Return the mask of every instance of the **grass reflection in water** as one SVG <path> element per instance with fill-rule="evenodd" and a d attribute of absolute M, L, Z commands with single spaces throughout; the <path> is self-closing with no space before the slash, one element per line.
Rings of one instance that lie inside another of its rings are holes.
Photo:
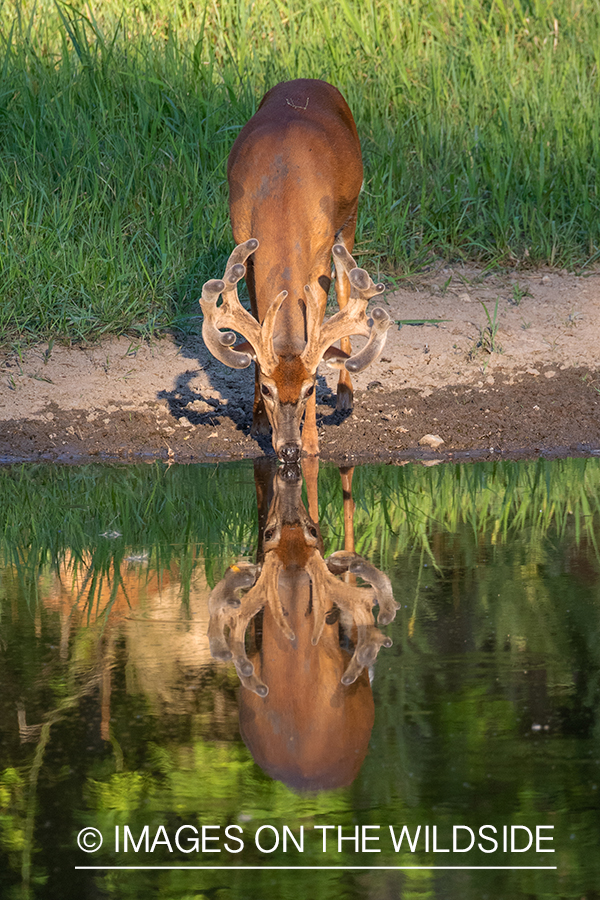
<path fill-rule="evenodd" d="M 0 889 L 11 896 L 65 897 L 86 895 L 181 897 L 191 892 L 237 898 L 259 896 L 270 882 L 281 896 L 298 895 L 299 877 L 305 896 L 384 897 L 390 895 L 449 897 L 582 897 L 600 883 L 598 789 L 600 783 L 599 658 L 598 461 L 581 459 L 554 462 L 364 468 L 354 472 L 356 550 L 390 578 L 399 612 L 384 630 L 395 644 L 381 651 L 373 667 L 374 723 L 368 756 L 353 785 L 334 791 L 298 794 L 264 774 L 255 764 L 238 734 L 238 680 L 233 668 L 210 659 L 207 596 L 232 563 L 256 560 L 258 531 L 252 466 L 80 468 L 23 467 L 0 471 L 0 855 Z M 486 826 L 554 826 L 553 854 L 491 852 L 437 853 L 425 848 L 425 828 L 437 826 L 437 850 L 451 845 L 453 826 Z M 388 872 L 235 872 L 235 865 L 557 865 L 557 871 Z M 337 469 L 319 472 L 319 523 L 325 557 L 343 547 L 343 497 Z M 75 873 L 74 865 L 170 864 L 226 865 L 231 872 Z M 261 824 L 305 834 L 304 849 L 260 853 L 252 839 Z M 353 836 L 355 826 L 372 826 L 379 854 L 356 852 L 352 840 L 339 847 L 333 830 L 324 855 L 319 825 L 344 826 L 343 836 Z M 115 828 L 128 824 L 137 843 L 146 825 L 154 853 L 114 851 Z M 106 836 L 102 851 L 88 855 L 77 849 L 76 834 L 90 823 Z M 422 828 L 413 854 L 406 840 L 395 854 L 388 827 L 407 826 L 412 841 Z M 216 827 L 206 834 L 205 852 L 195 852 L 193 836 L 204 824 Z M 232 837 L 225 848 L 225 828 L 236 825 L 246 844 L 240 854 Z"/>

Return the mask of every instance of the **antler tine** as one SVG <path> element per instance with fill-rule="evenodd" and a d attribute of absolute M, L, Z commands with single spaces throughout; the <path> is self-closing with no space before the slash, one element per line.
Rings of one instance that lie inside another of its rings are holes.
<path fill-rule="evenodd" d="M 386 311 L 380 307 L 376 307 L 372 311 L 371 315 L 372 319 L 372 324 L 367 344 L 358 352 L 345 362 L 345 368 L 352 373 L 357 373 L 363 370 L 380 356 L 387 338 L 387 332 L 393 323 L 390 317 Z"/>
<path fill-rule="evenodd" d="M 233 660 L 237 674 L 243 686 L 262 697 L 268 695 L 268 688 L 255 673 L 253 664 L 248 658 L 245 647 L 245 634 L 250 620 L 246 617 L 239 616 L 230 621 L 229 641 L 231 648 L 229 658 Z"/>
<path fill-rule="evenodd" d="M 374 624 L 357 624 L 357 639 L 354 653 L 341 679 L 342 684 L 349 685 L 356 681 L 362 671 L 373 664 L 381 647 L 389 648 L 392 644 L 392 639 L 378 631 Z"/>
<path fill-rule="evenodd" d="M 363 269 L 356 267 L 350 271 L 349 276 L 351 287 L 351 298 L 358 298 L 366 303 L 373 297 L 382 293 L 385 289 L 385 285 L 382 283 L 375 284 L 367 272 Z"/>
<path fill-rule="evenodd" d="M 337 575 L 347 572 L 358 575 L 373 587 L 375 594 L 375 601 L 379 606 L 378 625 L 387 625 L 394 619 L 399 606 L 394 599 L 390 578 L 363 557 L 351 551 L 341 550 L 333 553 L 325 560 L 328 570 L 333 574 Z"/>
<path fill-rule="evenodd" d="M 306 327 L 308 339 L 307 346 L 310 342 L 310 336 L 319 331 L 321 324 L 321 320 L 322 312 L 318 297 L 312 285 L 307 283 L 304 288 L 305 295 L 306 315 Z"/>
<path fill-rule="evenodd" d="M 307 299 L 308 323 L 313 326 L 308 330 L 307 345 L 302 355 L 307 366 L 316 368 L 327 349 L 340 339 L 347 336 L 360 334 L 369 338 L 367 344 L 357 353 L 345 361 L 345 368 L 350 372 L 360 372 L 379 356 L 385 343 L 386 333 L 393 322 L 386 311 L 379 307 L 373 309 L 371 322 L 367 319 L 366 310 L 369 299 L 383 292 L 385 285 L 374 283 L 366 271 L 357 267 L 355 261 L 342 243 L 333 246 L 333 252 L 337 278 L 341 278 L 345 272 L 350 280 L 350 299 L 347 305 L 323 324 L 319 330 L 313 323 L 316 313 L 316 298 L 309 285 L 305 289 Z"/>
<path fill-rule="evenodd" d="M 252 662 L 248 658 L 244 646 L 245 633 L 252 619 L 267 603 L 277 624 L 288 639 L 294 641 L 294 634 L 285 619 L 285 614 L 280 601 L 278 587 L 280 572 L 283 564 L 276 554 L 269 553 L 261 567 L 246 563 L 230 567 L 209 596 L 208 605 L 210 615 L 208 632 L 210 651 L 213 658 L 222 661 L 233 661 L 239 678 L 243 686 L 263 697 L 268 694 L 268 687 L 256 676 Z M 246 594 L 240 598 L 239 591 L 249 588 Z M 227 626 L 229 635 L 224 634 Z"/>
<path fill-rule="evenodd" d="M 393 621 L 400 606 L 394 600 L 392 588 L 389 577 L 363 558 L 357 555 L 348 567 L 348 571 L 358 575 L 371 584 L 375 592 L 376 602 L 379 606 L 378 625 L 386 625 Z"/>
<path fill-rule="evenodd" d="M 258 249 L 259 243 L 257 239 L 252 238 L 236 246 L 230 255 L 226 267 L 226 271 L 237 264 L 241 263 L 245 265 L 247 258 Z"/>
<path fill-rule="evenodd" d="M 258 241 L 253 238 L 235 247 L 229 258 L 223 280 L 209 280 L 203 287 L 200 303 L 204 316 L 202 331 L 204 341 L 212 354 L 227 366 L 238 369 L 248 367 L 261 346 L 261 325 L 241 305 L 237 291 L 237 283 L 245 274 L 245 261 L 258 248 Z M 233 328 L 245 337 L 254 350 L 254 354 L 232 350 L 236 337 L 233 331 L 221 332 L 219 328 Z M 224 296 L 221 306 L 216 306 L 220 294 Z"/>
<path fill-rule="evenodd" d="M 362 349 L 345 362 L 345 368 L 352 373 L 360 372 L 377 359 L 381 353 L 385 344 L 387 331 L 392 324 L 392 320 L 386 311 L 380 307 L 375 307 L 371 313 L 372 322 L 367 343 Z M 368 301 L 373 297 L 383 293 L 385 286 L 381 283 L 375 284 L 365 270 L 357 267 L 355 261 L 342 244 L 334 245 L 333 251 L 337 273 L 338 267 L 346 271 L 351 285 L 350 298 L 363 302 L 365 311 Z"/>
<path fill-rule="evenodd" d="M 311 287 L 306 285 L 305 292 L 307 299 L 307 325 L 311 325 L 307 332 L 307 343 L 301 355 L 307 369 L 315 371 L 327 349 L 344 336 L 355 334 L 369 335 L 369 328 L 364 310 L 367 303 L 352 298 L 344 309 L 338 312 L 320 325 L 316 309 L 317 300 Z"/>
<path fill-rule="evenodd" d="M 238 671 L 238 677 L 243 687 L 264 698 L 268 695 L 269 689 L 267 685 L 262 682 L 254 672 L 250 676 L 246 676 L 240 673 L 236 666 L 236 671 Z"/>
<path fill-rule="evenodd" d="M 340 271 L 344 271 L 348 274 L 353 269 L 357 268 L 356 262 L 343 243 L 338 243 L 333 246 L 332 251 L 336 273 L 336 277 L 339 275 Z"/>
<path fill-rule="evenodd" d="M 232 658 L 232 652 L 225 637 L 224 628 L 240 617 L 242 601 L 239 596 L 239 592 L 244 589 L 250 588 L 255 584 L 261 567 L 246 563 L 241 564 L 228 568 L 223 579 L 217 584 L 209 596 L 208 605 L 210 616 L 208 634 L 211 654 L 215 659 L 228 660 Z"/>
<path fill-rule="evenodd" d="M 285 619 L 286 614 L 283 609 L 279 593 L 279 577 L 283 564 L 280 558 L 275 553 L 271 553 L 266 556 L 263 566 L 265 585 L 266 600 L 275 621 L 285 636 L 292 642 L 295 638 L 294 633 Z"/>
<path fill-rule="evenodd" d="M 348 685 L 355 681 L 363 669 L 373 663 L 381 647 L 388 647 L 392 645 L 391 639 L 380 631 L 375 624 L 372 609 L 374 600 L 380 603 L 379 624 L 386 624 L 392 621 L 398 607 L 394 600 L 389 578 L 357 554 L 347 551 L 338 551 L 325 560 L 316 552 L 305 566 L 313 585 L 313 608 L 315 612 L 315 621 L 312 642 L 317 644 L 323 631 L 325 603 L 337 605 L 342 612 L 348 615 L 351 624 L 356 626 L 358 638 L 355 642 L 355 652 L 341 679 L 343 684 Z M 360 575 L 371 584 L 371 588 L 360 587 L 340 581 L 335 576 L 347 571 Z"/>
<path fill-rule="evenodd" d="M 374 284 L 371 278 L 365 270 L 358 267 L 354 259 L 343 244 L 335 244 L 332 250 L 336 272 L 336 277 L 340 276 L 343 271 L 347 274 L 351 284 L 351 298 L 359 298 L 366 301 L 383 292 L 385 288 L 383 283 Z"/>
<path fill-rule="evenodd" d="M 283 302 L 288 295 L 288 291 L 284 290 L 277 295 L 275 300 L 269 307 L 262 323 L 260 354 L 260 362 L 261 370 L 269 375 L 277 365 L 279 360 L 274 348 L 274 331 L 276 318 Z"/>
<path fill-rule="evenodd" d="M 263 372 L 270 374 L 280 361 L 274 351 L 273 338 L 276 315 L 287 295 L 286 291 L 281 292 L 269 309 L 262 325 L 240 304 L 236 283 L 246 274 L 245 262 L 259 246 L 258 240 L 253 238 L 235 247 L 228 260 L 223 280 L 211 280 L 204 285 L 200 302 L 204 315 L 202 332 L 204 341 L 212 354 L 227 366 L 234 368 L 246 368 L 254 358 Z M 233 331 L 220 332 L 220 328 L 233 328 L 244 337 L 251 347 L 238 350 L 233 347 L 237 337 Z M 217 307 L 218 297 L 222 294 L 223 303 Z"/>
<path fill-rule="evenodd" d="M 319 552 L 314 552 L 305 566 L 306 571 L 311 579 L 313 590 L 313 603 L 316 611 L 312 642 L 317 644 L 322 632 L 321 612 L 333 603 L 343 610 L 349 610 L 354 618 L 356 617 L 356 610 L 364 607 L 370 611 L 372 605 L 373 591 L 369 588 L 360 587 L 340 581 L 330 572 L 327 564 Z"/>

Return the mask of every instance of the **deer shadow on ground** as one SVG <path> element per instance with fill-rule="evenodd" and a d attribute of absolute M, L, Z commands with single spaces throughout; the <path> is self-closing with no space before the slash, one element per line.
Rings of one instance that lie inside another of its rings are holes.
<path fill-rule="evenodd" d="M 166 401 L 171 416 L 178 421 L 185 417 L 192 425 L 216 426 L 224 419 L 229 419 L 238 431 L 246 435 L 251 434 L 254 393 L 254 366 L 239 370 L 229 369 L 213 358 L 200 337 L 194 336 L 179 340 L 179 354 L 183 360 L 188 360 L 193 364 L 183 369 L 171 389 L 164 389 L 157 393 L 157 398 Z M 323 375 L 317 375 L 317 426 L 338 425 L 351 415 L 351 410 L 336 411 L 336 394 L 328 385 Z M 251 435 L 261 449 L 267 455 L 273 454 L 270 435 Z M 325 414 L 322 407 L 328 407 L 331 411 Z"/>

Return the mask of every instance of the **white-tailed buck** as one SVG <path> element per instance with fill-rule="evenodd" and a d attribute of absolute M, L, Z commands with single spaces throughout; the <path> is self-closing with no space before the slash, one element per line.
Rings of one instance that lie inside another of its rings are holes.
<path fill-rule="evenodd" d="M 239 369 L 257 363 L 252 433 L 263 433 L 272 425 L 274 450 L 283 462 L 297 461 L 302 450 L 309 454 L 318 454 L 315 395 L 316 370 L 321 360 L 340 370 L 337 409 L 352 408 L 352 387 L 349 373 L 361 371 L 381 354 L 391 319 L 381 307 L 374 308 L 369 320 L 365 312 L 369 299 L 384 291 L 352 259 L 358 200 L 363 174 L 360 144 L 352 115 L 339 90 L 322 81 L 304 79 L 278 84 L 265 95 L 258 110 L 237 136 L 228 160 L 231 223 L 236 246 L 229 259 L 223 279 L 207 281 L 202 290 L 203 338 L 210 352 L 224 364 Z M 333 255 L 339 312 L 324 321 Z M 236 285 L 245 274 L 251 303 L 252 316 L 241 306 Z M 366 335 L 367 344 L 352 356 L 349 335 Z M 235 330 L 246 340 L 235 346 Z M 307 411 L 302 435 L 301 421 Z"/>

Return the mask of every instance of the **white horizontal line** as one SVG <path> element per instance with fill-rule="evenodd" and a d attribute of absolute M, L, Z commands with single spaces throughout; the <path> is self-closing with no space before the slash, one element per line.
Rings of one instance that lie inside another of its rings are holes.
<path fill-rule="evenodd" d="M 245 871 L 279 870 L 283 871 L 322 870 L 414 870 L 550 870 L 556 870 L 558 866 L 269 866 L 265 865 L 257 866 L 199 866 L 185 865 L 179 866 L 157 865 L 153 866 L 75 866 L 76 870 L 178 870 Z"/>

